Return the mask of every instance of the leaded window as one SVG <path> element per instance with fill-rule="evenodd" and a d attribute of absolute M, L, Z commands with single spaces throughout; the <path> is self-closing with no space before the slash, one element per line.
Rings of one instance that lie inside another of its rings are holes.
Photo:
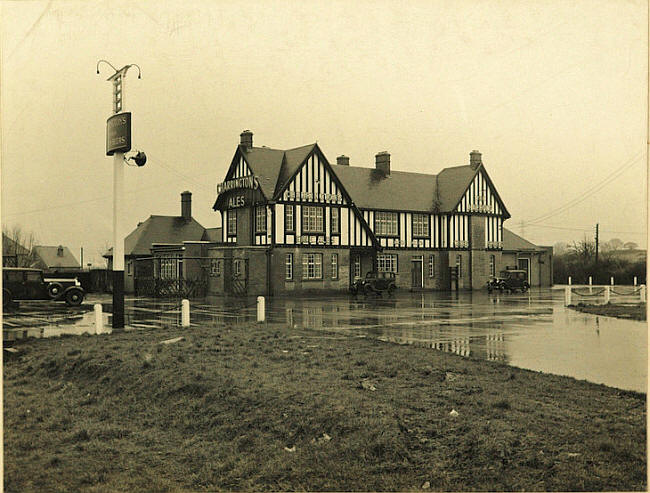
<path fill-rule="evenodd" d="M 332 207 L 334 208 L 331 208 L 331 234 L 335 235 L 340 234 L 340 209 L 336 207 Z"/>
<path fill-rule="evenodd" d="M 237 216 L 236 211 L 232 210 L 228 210 L 230 211 L 227 211 L 227 234 L 231 236 L 233 236 L 237 234 Z"/>
<path fill-rule="evenodd" d="M 302 255 L 303 279 L 322 279 L 322 254 L 318 253 L 306 253 Z"/>
<path fill-rule="evenodd" d="M 377 268 L 378 272 L 392 272 L 397 273 L 398 271 L 397 254 L 381 254 L 377 256 Z"/>
<path fill-rule="evenodd" d="M 266 206 L 259 206 L 255 208 L 256 213 L 256 217 L 255 226 L 256 232 L 260 232 L 262 233 L 266 232 L 267 228 L 267 221 Z"/>
<path fill-rule="evenodd" d="M 338 279 L 339 275 L 338 268 L 338 254 L 334 253 L 331 257 L 331 270 L 332 276 L 331 274 L 332 279 Z"/>
<path fill-rule="evenodd" d="M 285 230 L 288 232 L 294 232 L 295 230 L 294 205 L 285 205 Z"/>
<path fill-rule="evenodd" d="M 413 237 L 429 237 L 429 216 L 426 214 L 412 214 L 412 231 Z"/>
<path fill-rule="evenodd" d="M 381 236 L 398 236 L 398 224 L 397 213 L 393 212 L 375 212 L 375 234 Z"/>
<path fill-rule="evenodd" d="M 323 224 L 323 207 L 315 206 L 302 206 L 302 231 L 308 233 L 320 233 L 324 232 Z"/>
<path fill-rule="evenodd" d="M 293 280 L 293 254 L 291 253 L 287 253 L 285 259 L 285 279 L 288 280 Z"/>

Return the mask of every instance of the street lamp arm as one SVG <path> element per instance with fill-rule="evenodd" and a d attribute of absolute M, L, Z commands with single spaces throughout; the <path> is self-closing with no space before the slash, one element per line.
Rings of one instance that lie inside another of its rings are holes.
<path fill-rule="evenodd" d="M 136 64 L 131 64 L 125 67 L 127 69 L 131 67 L 137 67 L 138 71 L 138 79 L 141 79 L 141 71 L 140 67 Z"/>
<path fill-rule="evenodd" d="M 102 59 L 97 62 L 96 73 L 98 74 L 100 73 L 99 68 L 100 63 L 105 63 L 111 67 L 114 71 L 114 72 L 118 72 L 118 70 L 109 62 L 103 59 Z"/>

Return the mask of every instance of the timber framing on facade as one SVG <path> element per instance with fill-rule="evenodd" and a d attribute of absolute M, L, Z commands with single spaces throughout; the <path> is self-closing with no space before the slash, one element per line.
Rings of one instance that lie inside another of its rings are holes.
<path fill-rule="evenodd" d="M 374 168 L 350 166 L 347 156 L 339 156 L 336 164 L 330 164 L 317 143 L 286 150 L 253 146 L 253 133 L 244 130 L 223 182 L 218 185 L 213 209 L 222 215 L 222 240 L 207 250 L 215 265 L 210 271 L 222 279 L 211 283 L 214 292 L 228 292 L 229 277 L 245 276 L 249 294 L 312 290 L 343 290 L 370 270 L 388 270 L 396 272 L 398 287 L 413 289 L 478 289 L 484 287 L 490 276 L 503 267 L 504 223 L 511 216 L 483 164 L 479 151 L 471 151 L 469 165 L 445 168 L 435 175 L 391 170 L 390 155 L 386 152 L 377 153 Z"/>

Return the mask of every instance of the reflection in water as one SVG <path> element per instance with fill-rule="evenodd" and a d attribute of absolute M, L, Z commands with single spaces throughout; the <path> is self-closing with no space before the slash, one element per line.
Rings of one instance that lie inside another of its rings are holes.
<path fill-rule="evenodd" d="M 394 297 L 334 296 L 311 298 L 268 298 L 266 318 L 268 322 L 325 331 L 339 331 L 354 336 L 373 337 L 384 341 L 421 346 L 469 357 L 490 360 L 539 371 L 571 376 L 622 388 L 645 392 L 647 379 L 647 329 L 645 323 L 579 313 L 564 307 L 562 293 L 549 290 L 536 290 L 527 294 L 447 293 L 400 293 Z M 4 333 L 5 340 L 27 337 L 45 337 L 66 333 L 94 332 L 94 313 L 80 310 L 52 309 L 50 304 L 45 309 L 22 312 L 5 318 Z M 191 301 L 191 324 L 219 328 L 230 325 L 249 324 L 256 321 L 256 298 L 207 298 Z M 181 324 L 180 302 L 133 299 L 126 302 L 126 329 L 177 327 Z M 109 308 L 105 305 L 105 326 L 110 328 Z"/>

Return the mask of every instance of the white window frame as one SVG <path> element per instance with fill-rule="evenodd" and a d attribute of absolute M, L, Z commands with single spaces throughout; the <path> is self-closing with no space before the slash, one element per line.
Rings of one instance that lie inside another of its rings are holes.
<path fill-rule="evenodd" d="M 398 270 L 398 258 L 397 254 L 378 254 L 377 257 L 377 272 L 393 272 L 397 274 Z"/>
<path fill-rule="evenodd" d="M 331 256 L 331 267 L 332 271 L 331 275 L 332 279 L 337 279 L 339 278 L 338 259 L 338 253 L 333 253 Z"/>
<path fill-rule="evenodd" d="M 427 214 L 413 213 L 412 216 L 412 236 L 419 238 L 427 238 L 429 235 L 429 217 Z"/>
<path fill-rule="evenodd" d="M 211 268 L 210 275 L 213 277 L 219 277 L 221 274 L 221 260 L 219 259 L 214 258 L 212 259 L 211 260 Z"/>
<path fill-rule="evenodd" d="M 294 205 L 285 205 L 285 231 L 290 232 L 295 232 L 295 209 Z"/>
<path fill-rule="evenodd" d="M 312 206 L 302 205 L 302 231 L 305 233 L 324 233 L 324 208 L 321 206 Z"/>
<path fill-rule="evenodd" d="M 429 258 L 429 276 L 430 278 L 434 278 L 435 276 L 435 255 L 430 255 Z"/>
<path fill-rule="evenodd" d="M 340 209 L 337 207 L 332 207 L 330 210 L 330 235 L 340 235 Z"/>
<path fill-rule="evenodd" d="M 293 253 L 287 253 L 285 257 L 285 280 L 293 280 Z"/>
<path fill-rule="evenodd" d="M 457 254 L 456 257 L 456 264 L 458 276 L 459 279 L 462 278 L 462 256 L 461 254 Z"/>
<path fill-rule="evenodd" d="M 378 236 L 397 237 L 399 233 L 398 222 L 398 214 L 394 212 L 376 211 L 374 217 L 375 229 L 374 233 Z"/>
<path fill-rule="evenodd" d="M 227 236 L 236 236 L 237 232 L 237 216 L 236 211 L 232 210 L 227 210 Z"/>
<path fill-rule="evenodd" d="M 303 280 L 323 280 L 322 261 L 323 253 L 302 253 L 302 261 L 303 271 L 302 276 Z"/>
<path fill-rule="evenodd" d="M 267 229 L 267 215 L 266 206 L 257 206 L 255 209 L 255 231 L 258 233 L 266 233 Z"/>
<path fill-rule="evenodd" d="M 355 279 L 361 278 L 361 256 L 359 255 L 355 255 L 354 262 L 354 275 Z"/>

